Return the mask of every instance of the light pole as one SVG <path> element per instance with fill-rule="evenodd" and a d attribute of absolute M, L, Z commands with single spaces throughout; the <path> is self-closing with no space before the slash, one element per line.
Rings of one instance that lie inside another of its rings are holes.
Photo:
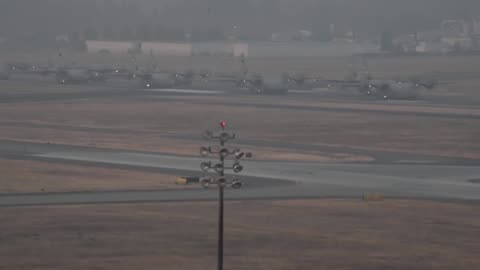
<path fill-rule="evenodd" d="M 220 122 L 221 130 L 216 134 L 213 132 L 208 130 L 203 133 L 203 137 L 207 140 L 218 140 L 220 144 L 220 148 L 216 149 L 211 146 L 205 146 L 200 148 L 200 153 L 203 158 L 213 154 L 218 155 L 219 163 L 213 165 L 211 161 L 201 163 L 201 168 L 205 173 L 212 170 L 217 174 L 218 178 L 210 178 L 202 180 L 201 183 L 204 187 L 208 187 L 212 184 L 217 184 L 219 192 L 218 203 L 219 203 L 218 214 L 218 239 L 217 262 L 217 270 L 223 270 L 223 245 L 224 223 L 223 221 L 224 217 L 224 187 L 229 184 L 236 189 L 242 187 L 242 182 L 236 178 L 228 182 L 225 176 L 225 169 L 230 169 L 235 173 L 239 173 L 243 170 L 243 166 L 240 164 L 240 160 L 244 157 L 250 158 L 252 154 L 243 152 L 239 149 L 231 150 L 225 147 L 225 143 L 231 140 L 235 139 L 235 134 L 231 134 L 225 131 L 226 125 L 226 121 Z M 233 157 L 233 163 L 230 167 L 226 167 L 225 164 L 228 157 Z"/>

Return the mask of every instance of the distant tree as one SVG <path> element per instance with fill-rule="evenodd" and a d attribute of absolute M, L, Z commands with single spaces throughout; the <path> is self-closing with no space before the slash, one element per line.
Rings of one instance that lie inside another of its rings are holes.
<path fill-rule="evenodd" d="M 84 31 L 84 39 L 89 40 L 96 40 L 98 39 L 98 35 L 97 30 L 93 27 L 92 26 L 88 26 Z"/>
<path fill-rule="evenodd" d="M 247 34 L 243 34 L 243 33 L 239 35 L 238 35 L 237 39 L 241 41 L 249 41 L 250 39 L 249 35 Z"/>
<path fill-rule="evenodd" d="M 116 40 L 117 38 L 114 30 L 112 26 L 110 25 L 105 25 L 103 29 L 103 39 L 108 40 Z"/>
<path fill-rule="evenodd" d="M 70 45 L 73 50 L 80 51 L 86 51 L 87 47 L 85 41 L 86 40 L 81 39 L 79 36 L 78 32 L 71 32 L 69 35 L 69 37 Z"/>
<path fill-rule="evenodd" d="M 455 42 L 453 48 L 453 52 L 458 53 L 462 52 L 463 50 L 462 46 L 461 46 L 460 42 Z"/>
<path fill-rule="evenodd" d="M 147 40 L 152 40 L 151 33 L 151 29 L 149 25 L 147 24 L 142 24 L 138 26 L 137 26 L 135 34 L 136 39 L 139 40 L 144 40 L 149 41 Z"/>
<path fill-rule="evenodd" d="M 381 35 L 380 42 L 380 46 L 382 51 L 387 52 L 392 52 L 393 48 L 394 50 L 393 41 L 393 36 L 391 32 L 387 31 L 383 31 Z"/>
<path fill-rule="evenodd" d="M 135 37 L 133 37 L 133 33 L 132 28 L 128 25 L 124 25 L 120 31 L 119 38 L 119 39 L 124 40 L 131 40 Z"/>
<path fill-rule="evenodd" d="M 213 29 L 209 29 L 205 34 L 205 39 L 211 41 L 225 40 L 226 38 L 224 34 L 220 29 L 216 28 L 211 28 Z"/>
<path fill-rule="evenodd" d="M 329 29 L 319 29 L 315 31 L 313 35 L 313 40 L 320 41 L 332 41 L 333 39 L 333 37 Z"/>
<path fill-rule="evenodd" d="M 153 30 L 152 33 L 152 39 L 157 40 L 164 40 L 165 38 L 166 31 L 164 27 L 161 25 L 156 25 Z"/>
<path fill-rule="evenodd" d="M 185 39 L 185 32 L 183 29 L 179 28 L 170 28 L 165 30 L 165 34 L 163 40 L 172 41 L 184 41 Z"/>

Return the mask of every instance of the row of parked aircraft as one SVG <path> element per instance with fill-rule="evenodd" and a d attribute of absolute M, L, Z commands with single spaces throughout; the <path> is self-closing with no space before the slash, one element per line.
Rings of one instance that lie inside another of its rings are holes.
<path fill-rule="evenodd" d="M 267 75 L 250 72 L 247 67 L 245 58 L 241 57 L 241 72 L 236 74 L 228 73 L 221 73 L 201 72 L 190 70 L 180 72 L 160 71 L 153 55 L 151 66 L 142 68 L 138 63 L 133 55 L 132 58 L 134 65 L 133 69 L 112 67 L 106 68 L 87 68 L 71 66 L 64 66 L 56 67 L 51 64 L 43 66 L 24 63 L 10 63 L 6 65 L 0 66 L 0 79 L 9 79 L 11 74 L 17 72 L 47 76 L 53 76 L 58 84 L 77 84 L 97 82 L 104 82 L 112 78 L 122 78 L 130 80 L 139 80 L 143 88 L 174 88 L 189 87 L 197 79 L 213 82 L 230 82 L 238 88 L 247 89 L 250 93 L 261 94 L 286 94 L 290 88 L 308 87 L 312 88 L 324 86 L 337 89 L 353 89 L 362 94 L 382 99 L 416 99 L 424 89 L 432 89 L 437 85 L 437 81 L 430 78 L 420 77 L 414 77 L 406 80 L 394 79 L 376 79 L 366 70 L 361 71 L 351 70 L 348 76 L 343 80 L 330 80 L 320 77 L 309 77 L 300 73 L 291 74 L 287 73 L 276 75 Z"/>

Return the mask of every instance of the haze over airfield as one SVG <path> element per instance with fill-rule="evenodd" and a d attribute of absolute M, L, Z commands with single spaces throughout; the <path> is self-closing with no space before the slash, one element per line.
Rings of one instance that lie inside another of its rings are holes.
<path fill-rule="evenodd" d="M 289 31 L 303 29 L 308 29 L 318 33 L 328 32 L 332 23 L 340 30 L 351 30 L 362 36 L 376 36 L 383 31 L 390 31 L 397 33 L 419 31 L 437 27 L 443 19 L 468 19 L 478 17 L 480 2 L 473 0 L 423 0 L 419 1 L 411 0 L 400 1 L 394 0 L 251 0 L 244 1 L 228 0 L 186 0 L 182 1 L 164 0 L 159 1 L 149 0 L 90 0 L 76 1 L 52 0 L 50 1 L 0 1 L 0 35 L 14 35 L 30 33 L 39 33 L 47 35 L 56 35 L 73 31 L 81 31 L 86 27 L 104 28 L 129 26 L 134 27 L 143 24 L 152 24 L 163 27 L 174 27 L 185 31 L 204 30 L 228 30 L 235 26 L 238 32 L 252 38 L 260 38 L 273 32 Z"/>

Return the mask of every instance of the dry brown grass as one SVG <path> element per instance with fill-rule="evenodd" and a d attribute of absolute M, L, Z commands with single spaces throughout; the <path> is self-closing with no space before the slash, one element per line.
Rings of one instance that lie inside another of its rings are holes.
<path fill-rule="evenodd" d="M 299 201 L 263 201 L 227 202 L 226 207 L 225 242 L 225 269 L 418 269 L 478 269 L 480 265 L 478 254 L 480 247 L 480 222 L 478 205 L 470 205 L 416 201 L 389 200 L 382 202 L 367 203 L 359 200 L 303 200 Z M 166 203 L 160 204 L 65 206 L 1 208 L 0 213 L 5 222 L 0 222 L 0 269 L 168 269 L 215 269 L 216 235 L 216 203 Z"/>
<path fill-rule="evenodd" d="M 119 169 L 72 165 L 59 164 L 40 161 L 26 161 L 8 160 L 0 159 L 0 193 L 23 193 L 46 192 L 64 192 L 87 191 L 139 190 L 162 189 L 175 189 L 181 187 L 174 185 L 176 176 L 150 172 L 135 171 Z"/>
<path fill-rule="evenodd" d="M 140 101 L 90 101 L 86 103 L 34 103 L 7 105 L 0 107 L 0 138 L 31 141 L 38 141 L 151 151 L 189 155 L 197 154 L 200 141 L 200 131 L 215 124 L 219 120 L 217 115 L 222 115 L 238 133 L 239 138 L 278 142 L 310 144 L 321 146 L 346 146 L 359 149 L 402 152 L 453 157 L 480 158 L 480 119 L 443 117 L 438 115 L 444 113 L 462 114 L 467 113 L 478 114 L 478 109 L 465 108 L 427 107 L 403 105 L 396 106 L 356 104 L 342 104 L 321 102 L 315 105 L 312 101 L 275 98 L 271 97 L 257 98 L 239 98 L 225 97 L 216 99 L 209 105 L 200 104 L 206 100 L 202 98 L 177 98 L 166 101 L 153 99 Z M 325 153 L 306 150 L 277 147 L 273 148 L 258 148 L 254 150 L 266 159 L 296 157 L 296 159 L 332 160 L 331 155 L 344 155 L 351 156 L 351 153 Z M 350 108 L 355 106 L 370 110 L 376 108 L 377 112 L 361 111 L 356 112 L 314 110 L 310 108 Z M 265 107 L 261 105 L 270 103 L 279 104 L 285 103 L 303 107 L 303 110 L 289 110 Z M 385 114 L 384 110 L 393 111 L 430 112 L 433 116 L 423 115 Z M 254 104 L 250 105 L 230 107 L 223 103 L 232 101 Z M 176 140 L 177 135 L 190 137 L 190 140 Z M 75 130 L 71 128 L 84 127 L 92 130 Z M 369 157 L 354 157 L 353 160 L 365 160 Z M 26 126 L 9 125 L 13 122 L 28 125 Z M 36 123 L 39 127 L 27 126 Z M 42 124 L 52 125 L 42 128 Z M 243 145 L 247 148 L 252 145 Z"/>

